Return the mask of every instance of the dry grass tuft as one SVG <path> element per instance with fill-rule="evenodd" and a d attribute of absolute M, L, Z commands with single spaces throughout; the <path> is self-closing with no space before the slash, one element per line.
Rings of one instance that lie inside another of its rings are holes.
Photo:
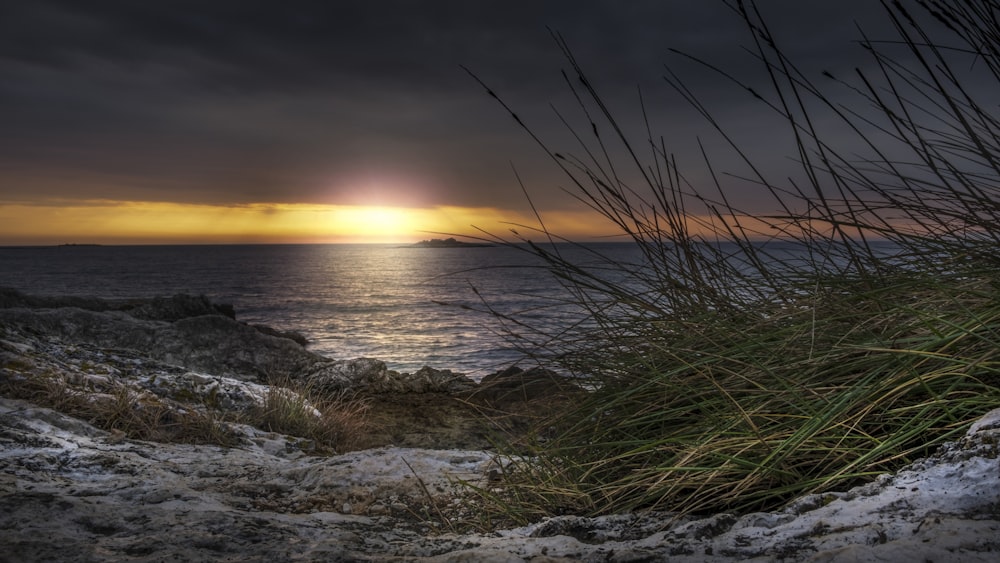
<path fill-rule="evenodd" d="M 228 446 L 238 445 L 243 439 L 211 410 L 184 408 L 178 405 L 167 404 L 155 395 L 138 391 L 120 382 L 114 382 L 99 390 L 70 386 L 62 375 L 53 373 L 13 376 L 9 374 L 0 379 L 0 395 L 23 400 L 84 420 L 97 427 L 131 439 L 176 443 L 209 444 Z"/>
<path fill-rule="evenodd" d="M 353 449 L 364 443 L 369 422 L 367 402 L 343 392 L 325 392 L 291 383 L 270 386 L 262 405 L 247 412 L 225 412 L 209 405 L 189 405 L 160 397 L 114 380 L 103 380 L 97 385 L 87 380 L 70 382 L 66 374 L 49 371 L 40 372 L 28 361 L 8 362 L 0 377 L 0 396 L 20 399 L 82 419 L 97 427 L 131 439 L 165 442 L 235 446 L 243 442 L 241 435 L 231 424 L 240 423 L 301 438 L 300 447 L 315 454 L 325 454 Z"/>
<path fill-rule="evenodd" d="M 287 434 L 311 440 L 316 452 L 350 451 L 363 444 L 369 424 L 369 402 L 344 391 L 328 391 L 294 381 L 272 382 L 261 406 L 252 410 L 243 418 L 244 422 L 265 430 Z"/>

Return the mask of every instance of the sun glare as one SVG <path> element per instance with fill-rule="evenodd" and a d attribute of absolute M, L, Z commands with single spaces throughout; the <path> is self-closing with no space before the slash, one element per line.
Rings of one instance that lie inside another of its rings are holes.
<path fill-rule="evenodd" d="M 333 219 L 332 229 L 336 232 L 367 239 L 379 239 L 405 237 L 411 237 L 420 227 L 414 224 L 412 215 L 404 208 L 396 208 L 376 206 L 346 206 L 337 208 L 332 211 Z"/>
<path fill-rule="evenodd" d="M 119 244 L 249 243 L 408 243 L 442 234 L 484 236 L 483 232 L 509 236 L 512 229 L 530 237 L 538 234 L 519 226 L 534 224 L 533 218 L 511 210 L 488 207 L 431 206 L 425 207 L 261 203 L 242 205 L 203 205 L 156 202 L 100 201 L 87 200 L 37 204 L 7 203 L 0 206 L 0 245 L 84 243 Z M 564 236 L 581 240 L 601 234 L 595 231 L 603 222 L 589 213 L 554 211 L 546 215 L 546 225 Z"/>

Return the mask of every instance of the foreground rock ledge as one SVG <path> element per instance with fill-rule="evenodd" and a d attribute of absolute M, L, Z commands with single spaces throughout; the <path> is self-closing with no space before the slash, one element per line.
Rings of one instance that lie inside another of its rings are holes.
<path fill-rule="evenodd" d="M 391 372 L 375 359 L 334 360 L 311 353 L 285 333 L 237 323 L 233 310 L 187 296 L 151 300 L 114 302 L 84 298 L 36 298 L 0 289 L 0 382 L 13 392 L 30 382 L 49 381 L 98 401 L 110 387 L 121 386 L 143 401 L 159 402 L 178 412 L 212 406 L 232 414 L 254 408 L 274 380 L 302 381 L 335 389 L 356 389 L 370 393 L 377 431 L 363 437 L 377 447 L 328 457 L 308 457 L 300 440 L 236 423 L 230 426 L 242 436 L 237 447 L 153 443 L 103 431 L 78 419 L 28 402 L 0 397 L 0 562 L 45 561 L 764 561 L 1000 561 L 1000 409 L 987 415 L 961 440 L 893 475 L 848 492 L 801 498 L 782 512 L 679 519 L 665 513 L 625 514 L 600 518 L 558 517 L 523 528 L 483 534 L 461 534 L 450 531 L 441 514 L 457 525 L 476 519 L 475 507 L 464 500 L 460 482 L 482 483 L 495 468 L 488 438 L 497 430 L 513 434 L 540 409 L 551 410 L 554 399 L 571 400 L 579 390 L 540 371 L 507 370 L 485 378 L 480 386 L 453 372 L 426 369 L 410 375 Z M 491 412 L 488 425 L 479 412 Z"/>
<path fill-rule="evenodd" d="M 1000 556 L 1000 459 L 996 456 L 1000 430 L 1000 409 L 993 411 L 972 428 L 966 438 L 892 476 L 842 494 L 802 498 L 783 512 L 754 514 L 739 518 L 727 514 L 672 523 L 666 514 L 625 515 L 591 519 L 571 517 L 552 518 L 531 526 L 487 535 L 437 533 L 413 518 L 431 493 L 439 507 L 457 493 L 456 480 L 477 481 L 489 470 L 490 455 L 476 451 L 381 448 L 325 458 L 287 456 L 261 439 L 256 446 L 228 448 L 127 441 L 60 413 L 17 400 L 0 400 L 0 561 L 284 561 L 564 561 L 997 561 Z"/>

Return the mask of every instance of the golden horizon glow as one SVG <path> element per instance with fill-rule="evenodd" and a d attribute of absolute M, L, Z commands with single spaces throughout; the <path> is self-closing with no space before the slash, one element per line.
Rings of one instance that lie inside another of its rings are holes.
<path fill-rule="evenodd" d="M 408 207 L 360 205 L 259 203 L 240 205 L 214 205 L 156 202 L 82 200 L 38 203 L 11 202 L 0 204 L 0 246 L 75 244 L 300 244 L 323 243 L 411 243 L 423 239 L 446 236 L 523 238 L 537 240 L 545 238 L 535 217 L 515 210 L 492 207 L 466 207 L 454 206 Z M 602 240 L 629 240 L 618 227 L 592 209 L 545 210 L 542 214 L 546 230 L 563 240 L 585 241 Z M 751 238 L 764 239 L 774 237 L 794 236 L 795 232 L 778 232 L 766 218 L 748 216 L 728 217 L 724 226 L 718 217 L 691 216 L 686 220 L 690 235 L 700 235 L 712 238 L 733 229 Z"/>
<path fill-rule="evenodd" d="M 484 232 L 507 236 L 512 228 L 523 235 L 536 236 L 527 225 L 538 225 L 534 218 L 516 211 L 490 207 L 435 206 L 431 207 L 259 203 L 234 206 L 132 201 L 81 200 L 39 203 L 6 203 L 0 206 L 0 245 L 78 244 L 317 243 L 405 243 L 433 237 L 437 234 L 484 236 Z M 545 214 L 546 227 L 566 238 L 595 238 L 615 233 L 613 227 L 594 212 L 554 210 Z"/>

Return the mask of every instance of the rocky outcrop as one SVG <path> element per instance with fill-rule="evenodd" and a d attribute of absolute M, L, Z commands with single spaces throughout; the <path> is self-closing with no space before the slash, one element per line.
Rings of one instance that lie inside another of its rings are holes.
<path fill-rule="evenodd" d="M 343 360 L 330 359 L 303 348 L 301 335 L 237 322 L 230 307 L 214 305 L 204 298 L 179 295 L 171 298 L 120 302 L 82 298 L 36 298 L 8 290 L 0 293 L 0 326 L 14 333 L 44 335 L 67 344 L 84 344 L 102 349 L 139 351 L 147 358 L 191 370 L 255 382 L 298 381 L 336 391 L 351 390 L 374 393 L 409 392 L 453 392 L 473 387 L 474 383 L 463 375 L 425 367 L 414 374 L 389 371 L 384 362 L 367 358 Z"/>
<path fill-rule="evenodd" d="M 291 340 L 304 347 L 310 342 L 304 335 L 296 331 L 284 330 L 276 329 L 267 325 L 257 324 L 252 324 L 251 326 L 255 329 L 265 334 Z"/>
<path fill-rule="evenodd" d="M 517 432 L 518 422 L 549 414 L 554 400 L 574 401 L 582 389 L 551 371 L 513 368 L 486 377 L 480 386 L 451 371 L 426 369 L 400 375 L 376 360 L 335 361 L 307 352 L 290 340 L 262 332 L 217 312 L 176 318 L 176 311 L 205 312 L 183 300 L 140 318 L 120 309 L 67 306 L 29 308 L 22 299 L 0 312 L 0 561 L 269 561 L 278 560 L 395 561 L 678 561 L 683 562 L 788 561 L 996 561 L 1000 555 L 1000 408 L 986 415 L 960 440 L 942 447 L 935 455 L 851 491 L 803 497 L 778 512 L 690 516 L 653 512 L 590 518 L 563 515 L 519 528 L 472 533 L 472 523 L 485 524 L 469 485 L 487 491 L 504 483 L 492 477 L 503 460 L 488 452 L 493 432 Z M 302 438 L 248 425 L 248 416 L 276 389 L 266 382 L 278 372 L 318 387 L 368 393 L 374 420 L 366 450 L 320 456 Z M 54 405 L 86 405 L 114 399 L 115 389 L 125 389 L 122 412 L 164 408 L 172 424 L 193 411 L 228 413 L 225 426 L 237 439 L 229 446 L 148 441 L 96 427 L 57 409 L 39 407 L 36 395 L 54 395 Z"/>
<path fill-rule="evenodd" d="M 232 305 L 226 304 L 215 304 L 204 296 L 192 296 L 184 294 L 178 294 L 168 298 L 155 298 L 144 300 L 130 300 L 125 302 L 126 307 L 122 309 L 135 318 L 147 320 L 176 321 L 183 319 L 208 315 L 219 315 L 235 320 L 235 311 Z"/>
<path fill-rule="evenodd" d="M 72 418 L 22 401 L 0 400 L 0 560 L 26 562 L 273 560 L 399 561 L 669 561 L 685 562 L 786 561 L 873 562 L 877 561 L 994 562 L 1000 554 L 1000 490 L 1000 409 L 989 414 L 960 441 L 897 473 L 845 493 L 806 497 L 780 512 L 676 519 L 669 513 L 625 514 L 598 518 L 556 517 L 526 527 L 481 534 L 459 531 L 476 517 L 476 507 L 465 499 L 460 482 L 482 485 L 493 462 L 489 454 L 473 451 L 382 448 L 324 458 L 301 456 L 279 436 L 247 429 L 248 444 L 235 448 L 127 441 Z"/>
<path fill-rule="evenodd" d="M 478 480 L 490 456 L 480 452 L 385 448 L 327 458 L 303 456 L 282 437 L 247 428 L 248 445 L 236 448 L 125 441 L 78 420 L 22 402 L 0 399 L 0 545 L 0 561 L 32 562 L 163 561 L 216 561 L 359 560 L 372 547 L 384 555 L 402 547 L 398 544 L 425 536 L 430 530 L 418 521 L 433 512 L 435 503 L 445 507 L 457 493 L 459 480 Z"/>
<path fill-rule="evenodd" d="M 125 299 L 111 300 L 92 297 L 70 296 L 38 296 L 28 295 L 9 288 L 0 288 L 0 308 L 56 309 L 69 307 L 95 311 L 123 311 L 136 318 L 148 320 L 174 321 L 184 318 L 206 315 L 223 315 L 235 320 L 235 311 L 232 305 L 212 303 L 206 296 L 194 296 L 183 294 L 178 294 L 172 297 L 160 297 L 145 299 Z"/>
<path fill-rule="evenodd" d="M 44 334 L 70 344 L 86 344 L 110 350 L 123 349 L 140 351 L 150 358 L 188 368 L 251 381 L 262 381 L 297 378 L 329 360 L 306 350 L 291 340 L 268 335 L 225 316 L 213 314 L 182 318 L 173 322 L 141 319 L 121 311 L 96 311 L 70 307 L 52 309 L 36 309 L 16 308 L 0 309 L 0 325 L 17 332 Z"/>
<path fill-rule="evenodd" d="M 474 393 L 475 397 L 491 405 L 502 407 L 539 398 L 543 398 L 550 402 L 579 393 L 582 389 L 570 379 L 552 371 L 537 367 L 526 369 L 515 366 L 483 377 Z"/>
<path fill-rule="evenodd" d="M 133 350 L 150 359 L 204 373 L 256 382 L 298 381 L 334 391 L 350 390 L 374 394 L 399 393 L 474 393 L 476 400 L 501 408 L 532 397 L 554 398 L 579 389 L 571 382 L 551 372 L 536 368 L 525 370 L 514 367 L 486 376 L 479 385 L 461 373 L 425 367 L 413 373 L 390 371 L 384 362 L 372 358 L 330 359 L 303 348 L 305 338 L 294 332 L 237 322 L 231 306 L 213 304 L 204 297 L 179 295 L 169 298 L 118 301 L 76 297 L 32 297 L 10 290 L 0 290 L 0 326 L 16 333 L 28 333 L 57 339 L 65 344 L 83 344 L 107 350 Z"/>
<path fill-rule="evenodd" d="M 65 307 L 30 309 L 20 306 L 0 310 L 0 384 L 19 386 L 27 378 L 43 376 L 42 386 L 57 386 L 72 394 L 128 392 L 137 400 L 152 401 L 172 413 L 205 412 L 215 417 L 240 418 L 262 405 L 271 384 L 360 397 L 370 406 L 365 435 L 356 437 L 351 447 L 389 445 L 435 448 L 484 448 L 529 428 L 539 412 L 547 414 L 552 407 L 553 395 L 539 395 L 539 404 L 523 401 L 511 378 L 502 376 L 503 400 L 493 393 L 477 394 L 482 387 L 460 373 L 426 367 L 412 373 L 397 373 L 376 359 L 332 360 L 304 350 L 286 339 L 276 338 L 222 315 L 212 314 L 183 318 L 176 321 L 138 319 L 123 311 Z M 3 371 L 5 364 L 17 368 Z M 56 299 L 46 305 L 62 304 Z"/>
<path fill-rule="evenodd" d="M 348 389 L 376 394 L 395 393 L 455 393 L 475 388 L 477 384 L 464 375 L 447 370 L 438 370 L 426 366 L 414 373 L 401 373 L 387 369 L 384 362 L 367 358 L 363 358 L 348 362 L 332 362 L 328 365 L 314 371 L 309 377 L 311 382 L 323 388 L 340 389 Z"/>

